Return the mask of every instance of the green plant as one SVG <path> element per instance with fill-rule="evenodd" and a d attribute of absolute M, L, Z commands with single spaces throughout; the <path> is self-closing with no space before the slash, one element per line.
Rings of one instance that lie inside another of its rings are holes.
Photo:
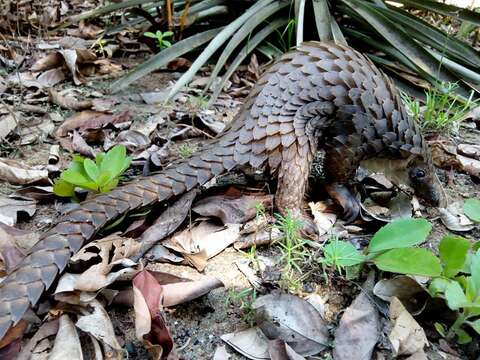
<path fill-rule="evenodd" d="M 261 202 L 259 201 L 255 203 L 255 216 L 257 219 L 263 217 L 265 214 L 266 209 L 265 208 L 264 204 Z"/>
<path fill-rule="evenodd" d="M 173 36 L 173 32 L 172 31 L 168 31 L 162 32 L 158 29 L 155 33 L 151 32 L 146 32 L 145 31 L 144 36 L 158 40 L 157 41 L 157 46 L 159 50 L 162 50 L 168 48 L 172 46 L 172 43 L 169 41 L 165 39 Z"/>
<path fill-rule="evenodd" d="M 107 192 L 116 187 L 120 177 L 129 166 L 131 162 L 131 158 L 126 155 L 126 148 L 122 145 L 116 145 L 106 153 L 101 153 L 97 154 L 95 161 L 78 155 L 75 155 L 68 169 L 64 170 L 59 177 L 54 182 L 53 190 L 56 195 L 64 197 L 71 197 L 75 195 L 75 188 L 78 187 L 96 192 Z"/>
<path fill-rule="evenodd" d="M 440 243 L 439 248 L 439 253 L 442 264 L 442 270 L 441 275 L 433 279 L 428 288 L 429 292 L 432 297 L 439 297 L 445 299 L 447 306 L 452 310 L 456 312 L 457 317 L 453 324 L 449 327 L 439 323 L 435 323 L 435 327 L 439 333 L 448 339 L 456 338 L 458 343 L 467 343 L 471 341 L 471 336 L 463 329 L 467 325 L 480 335 L 480 250 L 474 249 L 469 241 L 461 237 L 452 235 L 443 237 Z"/>
<path fill-rule="evenodd" d="M 178 153 L 181 158 L 186 158 L 191 157 L 194 151 L 193 147 L 188 144 L 182 144 L 178 149 Z"/>
<path fill-rule="evenodd" d="M 203 95 L 200 94 L 195 96 L 191 95 L 189 97 L 193 106 L 194 106 L 200 109 L 206 109 L 208 106 L 209 99 L 207 96 Z"/>
<path fill-rule="evenodd" d="M 461 100 L 459 95 L 455 93 L 458 86 L 452 83 L 440 83 L 439 86 L 430 89 L 426 91 L 426 99 L 424 105 L 421 105 L 419 100 L 414 100 L 404 93 L 402 94 L 402 98 L 410 113 L 423 129 L 429 130 L 449 132 L 453 130 L 457 130 L 460 122 L 473 107 L 477 106 L 479 102 L 472 100 L 474 95 L 473 91 L 466 101 Z"/>
<path fill-rule="evenodd" d="M 321 263 L 341 269 L 346 267 L 358 265 L 367 262 L 371 262 L 377 266 L 380 270 L 396 273 L 424 276 L 439 276 L 441 269 L 439 259 L 430 251 L 416 246 L 424 242 L 432 228 L 430 223 L 424 219 L 400 219 L 386 225 L 376 232 L 372 238 L 368 247 L 363 254 L 348 242 L 335 239 L 327 244 L 324 248 L 323 258 L 319 259 Z"/>
<path fill-rule="evenodd" d="M 234 289 L 230 289 L 228 296 L 228 302 L 234 305 L 239 307 L 242 311 L 242 320 L 246 322 L 250 326 L 254 326 L 254 311 L 253 304 L 257 298 L 257 294 L 255 289 L 244 289 L 239 291 Z"/>
<path fill-rule="evenodd" d="M 464 211 L 465 215 L 469 217 L 472 220 L 476 222 L 480 223 L 480 199 L 476 199 L 472 198 L 473 199 L 467 199 L 464 204 Z"/>
<path fill-rule="evenodd" d="M 231 2 L 224 0 L 202 0 L 189 5 L 187 20 L 181 22 L 187 2 L 181 1 L 173 3 L 175 21 L 173 25 L 180 31 L 185 27 L 196 27 L 201 31 L 174 44 L 153 57 L 122 79 L 112 84 L 112 89 L 118 91 L 137 79 L 167 64 L 173 59 L 192 51 L 197 51 L 207 45 L 196 58 L 190 69 L 179 79 L 169 94 L 170 99 L 184 86 L 189 83 L 197 71 L 215 54 L 220 54 L 207 89 L 213 89 L 212 101 L 235 70 L 250 53 L 258 49 L 272 57 L 276 56 L 294 43 L 298 44 L 306 40 L 333 40 L 341 44 L 347 43 L 361 51 L 370 48 L 372 60 L 385 69 L 404 89 L 413 94 L 418 90 L 419 81 L 411 75 L 436 85 L 438 81 L 459 82 L 457 92 L 466 97 L 479 81 L 480 76 L 476 70 L 480 67 L 480 55 L 474 48 L 428 23 L 412 13 L 410 9 L 426 10 L 476 25 L 480 25 L 480 13 L 430 0 L 398 0 L 405 6 L 399 7 L 383 0 L 339 0 L 335 1 L 319 0 L 260 0 L 253 2 Z M 71 19 L 76 20 L 99 15 L 142 4 L 142 8 L 151 16 L 156 17 L 155 1 L 151 0 L 128 0 L 118 4 L 111 4 Z M 148 23 L 145 17 L 137 15 L 108 32 L 118 31 L 134 26 L 141 27 Z M 219 84 L 213 82 L 230 58 L 231 64 Z M 216 20 L 209 23 L 219 27 L 204 31 L 211 18 Z M 280 31 L 285 46 L 274 37 Z M 305 26 L 315 20 L 316 27 Z M 218 16 L 226 14 L 233 16 Z"/>

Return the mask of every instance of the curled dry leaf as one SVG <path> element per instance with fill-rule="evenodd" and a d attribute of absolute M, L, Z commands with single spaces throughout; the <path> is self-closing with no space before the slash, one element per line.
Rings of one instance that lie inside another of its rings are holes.
<path fill-rule="evenodd" d="M 0 115 L 0 141 L 5 140 L 8 135 L 16 128 L 19 123 L 21 118 L 21 114 L 19 113 L 14 113 L 12 110 L 12 113 L 8 113 L 3 115 Z M 3 112 L 0 108 L 0 113 Z"/>
<path fill-rule="evenodd" d="M 280 294 L 276 295 L 270 294 L 258 298 L 253 304 L 256 322 L 268 339 L 278 339 L 283 340 L 293 348 L 297 353 L 305 356 L 317 354 L 327 346 L 328 342 L 328 333 L 327 324 L 322 318 L 316 309 L 306 301 L 296 296 L 288 294 Z"/>
<path fill-rule="evenodd" d="M 393 297 L 390 306 L 390 317 L 393 327 L 392 332 L 388 335 L 393 348 L 394 356 L 405 355 L 411 355 L 422 350 L 428 343 L 424 330 L 415 320 L 409 312 L 405 308 L 398 298 Z"/>
<path fill-rule="evenodd" d="M 222 335 L 221 339 L 234 348 L 238 352 L 250 359 L 258 360 L 267 359 L 271 359 L 268 350 L 268 340 L 259 327 L 255 327 L 246 330 Z"/>
<path fill-rule="evenodd" d="M 171 353 L 174 347 L 173 341 L 164 319 L 162 310 L 163 288 L 149 272 L 144 270 L 137 275 L 133 280 L 134 305 L 135 315 L 135 327 L 137 339 L 143 342 L 144 346 L 149 350 L 155 360 L 164 359 Z"/>
<path fill-rule="evenodd" d="M 480 175 L 480 160 L 462 155 L 458 154 L 457 148 L 453 143 L 436 141 L 430 143 L 430 147 L 432 151 L 432 158 L 435 165 L 445 168 L 450 169 L 454 169 L 465 172 L 471 175 L 479 177 Z"/>
<path fill-rule="evenodd" d="M 442 222 L 449 230 L 462 232 L 472 230 L 476 225 L 464 214 L 463 209 L 463 202 L 455 202 L 448 205 L 447 208 L 439 208 L 440 218 Z"/>
<path fill-rule="evenodd" d="M 23 347 L 20 353 L 17 358 L 17 360 L 29 360 L 35 352 L 34 350 L 40 342 L 53 335 L 57 334 L 59 327 L 59 320 L 55 318 L 55 320 L 47 322 L 41 325 L 37 332 L 29 340 Z M 46 355 L 44 358 L 47 359 Z"/>
<path fill-rule="evenodd" d="M 116 114 L 110 114 L 94 111 L 86 110 L 72 116 L 65 120 L 57 130 L 55 134 L 58 137 L 63 137 L 70 131 L 77 129 L 77 130 L 96 129 L 102 128 L 109 124 L 125 123 L 131 119 L 131 113 L 128 109 Z"/>
<path fill-rule="evenodd" d="M 50 200 L 55 199 L 56 196 L 53 192 L 53 186 L 27 186 L 17 190 L 15 193 L 21 196 L 33 199 L 39 201 L 46 201 Z"/>
<path fill-rule="evenodd" d="M 335 224 L 337 217 L 335 213 L 329 213 L 325 212 L 327 205 L 322 202 L 313 203 L 315 202 L 311 202 L 308 204 L 311 210 L 314 217 L 314 221 L 319 233 L 318 236 L 321 236 L 329 232 Z"/>
<path fill-rule="evenodd" d="M 458 153 L 467 157 L 469 157 L 475 159 L 480 160 L 480 145 L 464 144 L 459 144 L 457 148 Z"/>
<path fill-rule="evenodd" d="M 57 105 L 65 109 L 80 111 L 81 110 L 86 110 L 92 108 L 93 104 L 92 100 L 86 100 L 80 101 L 75 98 L 71 93 L 58 92 L 53 89 L 49 89 L 49 98 L 52 103 Z"/>
<path fill-rule="evenodd" d="M 59 326 L 57 334 L 54 345 L 52 351 L 49 356 L 49 360 L 83 359 L 82 349 L 79 337 L 77 332 L 73 323 L 70 319 L 68 315 L 62 315 L 59 319 Z"/>
<path fill-rule="evenodd" d="M 192 210 L 202 216 L 210 216 L 219 218 L 224 224 L 242 224 L 255 217 L 258 204 L 263 205 L 264 209 L 270 209 L 273 204 L 273 195 L 243 195 L 235 194 L 231 195 L 228 193 L 226 194 L 207 197 L 195 203 Z"/>
<path fill-rule="evenodd" d="M 93 308 L 93 312 L 91 314 L 79 315 L 76 326 L 83 331 L 88 333 L 101 342 L 118 351 L 122 349 L 115 335 L 113 325 L 107 313 L 102 304 L 98 300 L 94 299 L 89 303 L 89 307 Z"/>
<path fill-rule="evenodd" d="M 208 259 L 216 255 L 235 242 L 239 238 L 240 224 L 228 224 L 225 226 L 220 226 L 207 222 L 201 222 L 201 223 L 183 231 L 173 236 L 163 243 L 163 245 L 182 254 L 188 262 L 200 271 L 204 270 L 207 264 Z"/>
<path fill-rule="evenodd" d="M 96 261 L 96 263 L 80 274 L 65 273 L 60 279 L 55 292 L 56 294 L 61 292 L 77 290 L 86 291 L 96 291 L 114 282 L 120 277 L 124 278 L 133 276 L 138 271 L 133 267 L 137 264 L 128 258 L 137 252 L 140 245 L 134 239 L 126 238 L 113 234 L 105 238 L 97 240 L 85 246 L 76 254 L 71 258 L 71 262 L 78 263 Z M 110 272 L 115 267 L 116 271 Z"/>
<path fill-rule="evenodd" d="M 22 212 L 26 213 L 30 216 L 33 216 L 36 211 L 36 205 L 34 201 L 30 200 L 21 200 L 7 197 L 0 195 L 0 222 L 12 226 L 16 224 L 17 220 L 17 213 Z"/>
<path fill-rule="evenodd" d="M 0 222 L 0 257 L 5 266 L 5 270 L 8 274 L 11 269 L 15 268 L 18 263 L 24 258 L 26 251 L 32 247 L 39 239 L 39 234 L 34 232 L 19 229 L 12 227 Z"/>
<path fill-rule="evenodd" d="M 17 128 L 16 134 L 19 138 L 18 142 L 17 140 L 18 145 L 26 145 L 44 141 L 54 130 L 55 126 L 48 113 L 41 118 L 35 118 L 27 123 L 22 123 L 21 127 Z"/>
<path fill-rule="evenodd" d="M 24 185 L 36 183 L 44 183 L 48 184 L 48 171 L 43 169 L 36 169 L 28 166 L 18 161 L 8 159 L 0 158 L 0 179 L 14 185 Z"/>
<path fill-rule="evenodd" d="M 123 144 L 129 151 L 134 152 L 141 151 L 149 147 L 151 143 L 150 139 L 142 133 L 136 130 L 125 130 L 120 132 L 113 142 L 112 146 L 119 144 Z M 104 149 L 108 150 L 109 146 Z"/>

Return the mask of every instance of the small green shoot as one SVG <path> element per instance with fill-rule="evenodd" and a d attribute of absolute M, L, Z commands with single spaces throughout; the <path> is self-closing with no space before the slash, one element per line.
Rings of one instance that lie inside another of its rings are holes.
<path fill-rule="evenodd" d="M 421 105 L 419 101 L 412 98 L 405 94 L 402 94 L 402 98 L 410 114 L 419 124 L 425 130 L 435 131 L 449 133 L 458 130 L 459 124 L 468 112 L 480 102 L 473 100 L 473 91 L 467 100 L 462 102 L 456 92 L 458 85 L 453 83 L 442 82 L 439 86 L 429 89 L 426 93 L 426 100 L 424 105 Z"/>
<path fill-rule="evenodd" d="M 160 51 L 161 50 L 171 47 L 172 45 L 171 41 L 167 40 L 166 39 L 166 38 L 170 38 L 174 35 L 172 31 L 168 31 L 162 32 L 158 29 L 155 33 L 151 32 L 146 32 L 145 31 L 144 36 L 158 40 L 157 41 L 157 47 Z"/>
<path fill-rule="evenodd" d="M 265 207 L 263 203 L 259 201 L 260 202 L 255 203 L 255 216 L 257 219 L 262 217 L 265 216 L 265 211 L 266 211 Z"/>
<path fill-rule="evenodd" d="M 209 97 L 205 95 L 190 95 L 189 97 L 191 102 L 193 106 L 199 109 L 204 109 L 208 108 L 209 102 Z"/>
<path fill-rule="evenodd" d="M 228 300 L 232 305 L 237 306 L 241 309 L 243 314 L 241 319 L 246 322 L 250 326 L 254 326 L 254 311 L 253 304 L 257 298 L 257 294 L 255 289 L 244 289 L 239 291 L 234 289 L 230 289 L 228 295 Z"/>
<path fill-rule="evenodd" d="M 117 145 L 105 153 L 101 153 L 97 154 L 95 161 L 78 155 L 75 155 L 68 169 L 64 170 L 59 177 L 54 182 L 53 190 L 56 195 L 63 197 L 71 197 L 75 195 L 75 188 L 77 187 L 88 190 L 102 193 L 110 191 L 118 185 L 120 177 L 130 165 L 132 159 L 126 155 L 126 148 L 122 145 Z"/>
<path fill-rule="evenodd" d="M 193 155 L 194 150 L 193 147 L 188 144 L 182 144 L 178 149 L 178 153 L 181 158 L 188 158 Z"/>

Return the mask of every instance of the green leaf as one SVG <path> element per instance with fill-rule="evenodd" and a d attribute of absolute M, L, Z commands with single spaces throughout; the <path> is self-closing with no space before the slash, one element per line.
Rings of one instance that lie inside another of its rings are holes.
<path fill-rule="evenodd" d="M 154 38 L 156 39 L 157 37 L 157 35 L 151 32 L 145 32 L 144 35 L 145 37 Z"/>
<path fill-rule="evenodd" d="M 365 256 L 358 251 L 350 242 L 334 240 L 325 246 L 323 250 L 324 254 L 324 258 L 326 263 L 331 266 L 343 267 L 347 266 L 351 266 L 359 264 L 365 261 Z"/>
<path fill-rule="evenodd" d="M 114 177 L 110 171 L 105 170 L 101 172 L 100 173 L 96 181 L 99 187 L 99 188 L 103 188 L 107 183 L 111 181 Z"/>
<path fill-rule="evenodd" d="M 393 249 L 379 255 L 372 259 L 372 260 L 379 269 L 395 273 L 434 277 L 441 275 L 441 268 L 440 261 L 433 253 L 426 249 L 420 248 L 401 248 L 399 249 Z"/>
<path fill-rule="evenodd" d="M 118 184 L 119 180 L 118 178 L 114 178 L 108 183 L 99 190 L 103 193 L 104 193 L 109 191 L 115 188 Z"/>
<path fill-rule="evenodd" d="M 443 337 L 447 336 L 446 335 L 446 331 L 445 327 L 441 323 L 435 322 L 434 325 L 435 328 L 439 334 Z"/>
<path fill-rule="evenodd" d="M 74 190 L 75 186 L 72 184 L 61 179 L 62 178 L 57 178 L 54 182 L 53 187 L 53 191 L 57 196 L 64 197 L 71 197 L 75 194 Z"/>
<path fill-rule="evenodd" d="M 425 241 L 432 228 L 431 224 L 426 219 L 398 219 L 386 225 L 376 232 L 370 242 L 368 250 L 372 253 L 390 249 L 409 247 L 415 245 L 419 244 Z"/>
<path fill-rule="evenodd" d="M 89 178 L 84 171 L 81 172 L 70 169 L 66 169 L 68 170 L 63 171 L 61 175 L 61 179 L 74 185 L 76 185 L 83 188 L 92 190 L 97 191 L 98 187 L 96 183 Z"/>
<path fill-rule="evenodd" d="M 472 220 L 476 222 L 480 222 L 480 199 L 476 199 L 472 198 L 471 199 L 467 199 L 464 204 L 464 211 L 465 215 L 469 217 Z"/>
<path fill-rule="evenodd" d="M 471 259 L 470 267 L 471 279 L 472 286 L 476 290 L 474 290 L 477 296 L 480 296 L 480 250 L 479 250 L 474 254 L 472 254 Z"/>
<path fill-rule="evenodd" d="M 171 31 L 167 31 L 163 33 L 163 37 L 169 37 L 173 36 L 173 32 Z"/>
<path fill-rule="evenodd" d="M 468 325 L 472 327 L 472 329 L 474 329 L 479 335 L 480 333 L 480 319 L 470 322 L 468 322 Z"/>
<path fill-rule="evenodd" d="M 104 173 L 108 171 L 111 173 L 111 178 L 116 177 L 121 174 L 123 167 L 124 169 L 126 154 L 126 147 L 123 145 L 116 145 L 106 153 L 104 157 L 100 166 L 100 172 Z"/>
<path fill-rule="evenodd" d="M 432 297 L 438 296 L 439 294 L 443 294 L 446 288 L 449 283 L 449 280 L 442 278 L 437 278 L 433 279 L 428 288 L 428 291 Z"/>
<path fill-rule="evenodd" d="M 99 170 L 96 164 L 90 159 L 85 159 L 84 163 L 83 164 L 86 174 L 94 181 L 97 182 L 97 181 L 99 174 Z"/>
<path fill-rule="evenodd" d="M 471 342 L 472 340 L 471 336 L 464 330 L 460 328 L 459 328 L 455 330 L 455 334 L 457 335 L 457 343 L 463 345 L 461 344 L 466 344 Z"/>
<path fill-rule="evenodd" d="M 450 281 L 448 285 L 446 286 L 445 291 L 445 298 L 447 302 L 448 307 L 453 310 L 457 310 L 463 307 L 468 306 L 469 303 L 462 288 L 458 282 L 454 281 Z"/>
<path fill-rule="evenodd" d="M 97 167 L 100 167 L 101 164 L 105 155 L 105 153 L 101 152 L 103 153 L 97 153 L 96 156 L 95 160 Z"/>
<path fill-rule="evenodd" d="M 440 260 L 441 258 L 444 267 L 443 272 L 445 276 L 449 278 L 453 277 L 458 274 L 463 267 L 465 262 L 468 251 L 470 247 L 470 242 L 466 239 L 462 237 L 458 236 L 448 235 L 443 238 L 440 243 L 439 248 Z"/>

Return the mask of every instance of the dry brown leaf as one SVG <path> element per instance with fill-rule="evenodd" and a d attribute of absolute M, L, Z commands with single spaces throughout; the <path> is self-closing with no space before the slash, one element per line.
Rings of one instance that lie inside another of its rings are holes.
<path fill-rule="evenodd" d="M 60 279 L 56 289 L 55 293 L 77 290 L 86 291 L 96 291 L 107 286 L 115 281 L 120 277 L 126 277 L 130 278 L 138 271 L 133 267 L 137 264 L 127 258 L 138 252 L 140 244 L 133 239 L 120 237 L 114 234 L 102 239 L 97 240 L 85 246 L 76 254 L 71 258 L 71 262 L 78 263 L 96 261 L 94 265 L 89 266 L 87 270 L 80 274 L 65 273 Z M 115 267 L 120 269 L 113 272 L 110 271 Z"/>
<path fill-rule="evenodd" d="M 428 299 L 428 294 L 425 288 L 417 282 L 414 278 L 405 275 L 401 275 L 390 279 L 384 279 L 377 282 L 374 287 L 373 292 L 375 295 L 385 301 L 389 302 L 395 297 L 399 299 L 408 309 L 411 312 L 417 311 L 424 306 L 426 299 Z M 423 301 L 419 301 L 419 298 L 423 298 Z"/>
<path fill-rule="evenodd" d="M 268 340 L 266 337 L 258 327 L 254 327 L 246 330 L 222 335 L 221 339 L 231 346 L 237 351 L 250 359 L 261 360 L 266 359 L 270 359 L 270 356 L 268 352 Z"/>
<path fill-rule="evenodd" d="M 98 300 L 94 299 L 89 303 L 89 307 L 93 307 L 93 313 L 85 315 L 80 315 L 75 325 L 83 331 L 88 333 L 103 344 L 103 343 L 116 350 L 121 350 L 122 348 L 115 335 L 113 325 L 108 314 L 102 305 Z"/>
<path fill-rule="evenodd" d="M 463 201 L 450 203 L 446 208 L 439 208 L 440 215 L 440 219 L 442 222 L 449 230 L 462 232 L 472 230 L 476 225 L 464 214 L 463 209 Z"/>
<path fill-rule="evenodd" d="M 479 160 L 480 160 L 480 145 L 464 144 L 459 144 L 457 148 L 458 152 L 462 155 Z"/>
<path fill-rule="evenodd" d="M 256 206 L 261 203 L 265 209 L 270 209 L 273 204 L 273 195 L 242 195 L 237 192 L 239 191 L 230 191 L 223 195 L 218 195 L 207 197 L 195 203 L 192 210 L 200 215 L 205 216 L 217 217 L 225 224 L 242 224 L 254 218 L 256 214 Z"/>
<path fill-rule="evenodd" d="M 71 142 L 71 150 L 76 153 L 78 153 L 87 157 L 91 158 L 95 158 L 95 152 L 93 148 L 89 145 L 87 143 L 80 134 L 76 131 L 74 131 L 73 134 Z M 66 143 L 62 143 L 63 146 Z"/>
<path fill-rule="evenodd" d="M 29 216 L 33 216 L 36 211 L 36 205 L 34 201 L 30 200 L 21 200 L 7 197 L 0 195 L 0 222 L 12 226 L 16 224 L 17 220 L 17 214 L 20 212 L 26 212 Z"/>
<path fill-rule="evenodd" d="M 93 104 L 92 100 L 84 100 L 80 101 L 75 98 L 71 93 L 58 92 L 53 89 L 49 89 L 49 98 L 52 103 L 57 105 L 65 109 L 80 111 L 81 110 L 86 110 L 92 108 Z"/>
<path fill-rule="evenodd" d="M 314 222 L 319 232 L 318 236 L 321 236 L 329 232 L 333 227 L 336 221 L 337 217 L 335 213 L 331 213 L 325 212 L 327 205 L 322 202 L 313 203 L 315 202 L 311 202 L 308 204 L 314 217 Z"/>
<path fill-rule="evenodd" d="M 239 239 L 240 224 L 228 224 L 225 226 L 220 226 L 207 222 L 202 222 L 177 234 L 165 241 L 163 245 L 182 254 L 188 262 L 200 271 L 204 270 L 207 264 L 207 260 L 216 255 Z"/>
<path fill-rule="evenodd" d="M 297 353 L 287 344 L 282 340 L 277 339 L 268 341 L 268 349 L 271 360 L 305 360 L 305 358 Z"/>
<path fill-rule="evenodd" d="M 20 121 L 21 117 L 20 113 L 12 113 L 14 112 L 3 115 L 0 115 L 0 141 L 5 140 L 8 135 L 15 129 Z"/>
<path fill-rule="evenodd" d="M 49 114 L 47 114 L 41 118 L 35 118 L 31 121 L 27 123 L 23 123 L 22 126 L 17 129 L 16 133 L 19 138 L 18 145 L 27 145 L 31 144 L 45 141 L 49 135 L 53 132 L 55 126 L 53 122 L 50 118 Z"/>
<path fill-rule="evenodd" d="M 21 196 L 30 198 L 36 200 L 41 201 L 45 201 L 55 199 L 55 195 L 53 192 L 53 187 L 51 186 L 27 186 L 17 190 L 15 193 Z"/>
<path fill-rule="evenodd" d="M 57 137 L 63 137 L 70 131 L 77 129 L 77 130 L 96 129 L 101 128 L 109 124 L 114 124 L 123 123 L 129 121 L 131 117 L 131 111 L 126 110 L 116 114 L 109 114 L 87 110 L 76 114 L 66 119 L 62 125 L 57 129 L 56 134 Z"/>
<path fill-rule="evenodd" d="M 121 144 L 125 146 L 130 152 L 134 152 L 141 151 L 149 147 L 151 143 L 150 139 L 147 136 L 140 132 L 135 130 L 125 130 L 120 132 L 112 143 L 112 147 L 114 145 Z M 109 149 L 109 147 L 105 147 L 105 151 Z"/>
<path fill-rule="evenodd" d="M 43 183 L 48 184 L 48 170 L 38 169 L 32 168 L 18 161 L 8 159 L 0 158 L 0 179 L 14 185 L 24 185 L 36 183 Z"/>
<path fill-rule="evenodd" d="M 81 359 L 83 360 L 82 348 L 80 342 L 78 334 L 73 323 L 67 315 L 62 315 L 59 319 L 59 326 L 57 334 L 54 345 L 52 351 L 49 356 L 49 360 Z"/>
<path fill-rule="evenodd" d="M 296 296 L 288 294 L 270 294 L 257 298 L 253 304 L 256 322 L 268 339 L 278 339 L 283 340 L 293 348 L 297 353 L 305 356 L 314 355 L 326 348 L 329 336 L 327 325 L 318 312 L 310 303 Z"/>
<path fill-rule="evenodd" d="M 412 316 L 405 308 L 398 298 L 393 297 L 390 306 L 390 317 L 393 327 L 392 332 L 388 335 L 393 348 L 394 356 L 403 355 L 410 355 L 422 350 L 426 346 L 428 346 L 428 341 L 423 329 L 415 320 Z"/>
<path fill-rule="evenodd" d="M 49 88 L 61 82 L 66 79 L 65 73 L 62 68 L 55 68 L 46 71 L 39 75 L 36 80 L 42 87 L 46 87 Z"/>
<path fill-rule="evenodd" d="M 54 320 L 43 324 L 41 326 L 35 334 L 27 343 L 22 349 L 21 353 L 18 355 L 17 360 L 28 360 L 31 358 L 32 354 L 38 343 L 50 336 L 57 334 L 59 326 L 59 319 Z"/>

